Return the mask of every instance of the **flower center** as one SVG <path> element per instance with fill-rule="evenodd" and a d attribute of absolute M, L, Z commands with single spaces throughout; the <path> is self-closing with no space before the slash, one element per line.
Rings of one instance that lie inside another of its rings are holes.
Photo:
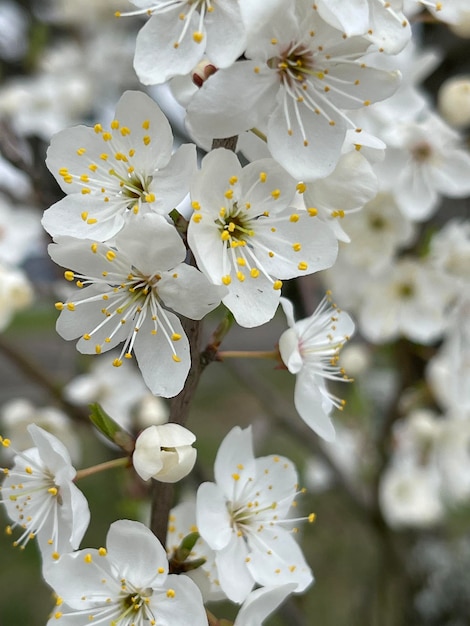
<path fill-rule="evenodd" d="M 157 623 L 155 617 L 149 606 L 150 601 L 153 591 L 150 587 L 142 590 L 137 590 L 133 593 L 128 593 L 128 584 L 125 579 L 121 579 L 121 588 L 124 593 L 120 601 L 122 612 L 111 622 L 111 626 L 118 626 L 121 622 L 124 624 L 130 624 L 147 622 L 153 625 Z"/>
<path fill-rule="evenodd" d="M 226 248 L 241 246 L 245 246 L 249 237 L 253 237 L 255 233 L 252 227 L 252 221 L 238 206 L 237 202 L 234 202 L 228 211 L 225 208 L 221 209 L 220 216 L 218 220 L 221 239 L 226 242 Z"/>
<path fill-rule="evenodd" d="M 432 147 L 427 142 L 423 141 L 423 142 L 417 144 L 412 147 L 411 152 L 412 157 L 414 161 L 421 163 L 427 161 L 431 158 L 432 154 Z"/>
<path fill-rule="evenodd" d="M 151 175 L 144 178 L 135 174 L 135 172 L 124 177 L 115 170 L 113 169 L 108 172 L 119 180 L 119 185 L 121 189 L 119 193 L 122 197 L 128 200 L 126 209 L 138 212 L 139 203 L 150 203 L 155 201 L 155 195 L 148 191 L 152 179 Z"/>
<path fill-rule="evenodd" d="M 300 83 L 303 89 L 303 84 L 313 72 L 314 62 L 314 55 L 312 51 L 303 44 L 297 42 L 291 44 L 283 51 L 279 57 L 274 57 L 268 60 L 268 66 L 272 69 L 277 69 L 281 82 L 290 87 Z"/>

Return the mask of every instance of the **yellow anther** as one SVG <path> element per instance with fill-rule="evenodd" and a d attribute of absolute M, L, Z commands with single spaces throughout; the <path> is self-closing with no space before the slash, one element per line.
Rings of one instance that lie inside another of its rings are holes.
<path fill-rule="evenodd" d="M 82 147 L 82 148 L 77 149 L 76 153 L 78 154 L 76 155 L 82 156 L 84 153 L 85 155 L 86 149 Z"/>
<path fill-rule="evenodd" d="M 91 335 L 87 333 L 85 333 L 82 338 L 85 340 L 87 340 L 87 341 L 91 339 Z"/>
<path fill-rule="evenodd" d="M 123 126 L 120 130 L 122 136 L 126 136 L 130 134 L 131 132 L 131 130 L 127 127 Z"/>
<path fill-rule="evenodd" d="M 179 341 L 181 339 L 182 335 L 177 333 L 173 333 L 171 337 L 172 341 Z"/>
<path fill-rule="evenodd" d="M 265 172 L 261 172 L 259 175 L 260 182 L 265 183 L 267 179 L 267 173 Z"/>
<path fill-rule="evenodd" d="M 174 598 L 176 594 L 174 590 L 172 589 L 168 589 L 166 593 L 167 597 L 170 598 Z"/>
<path fill-rule="evenodd" d="M 141 139 L 146 146 L 150 144 L 151 143 L 151 139 L 150 136 L 146 135 Z"/>
<path fill-rule="evenodd" d="M 89 553 L 87 553 L 84 557 L 84 562 L 88 563 L 92 563 L 92 555 Z"/>
<path fill-rule="evenodd" d="M 240 282 L 243 282 L 245 279 L 245 275 L 240 271 L 239 270 L 236 274 L 237 278 Z"/>
<path fill-rule="evenodd" d="M 307 187 L 305 183 L 299 182 L 296 187 L 297 192 L 302 194 L 303 193 L 306 191 Z"/>
<path fill-rule="evenodd" d="M 60 168 L 59 171 L 59 175 L 61 176 L 65 176 L 69 173 L 67 168 Z"/>
<path fill-rule="evenodd" d="M 146 195 L 145 196 L 145 201 L 148 203 L 154 202 L 156 198 L 155 199 L 155 194 L 151 193 L 150 193 Z"/>
<path fill-rule="evenodd" d="M 250 275 L 252 278 L 256 278 L 260 275 L 260 271 L 256 268 L 252 268 L 250 271 Z"/>
<path fill-rule="evenodd" d="M 201 213 L 194 213 L 192 217 L 192 220 L 197 223 L 198 223 L 202 220 L 202 216 L 203 217 Z"/>
<path fill-rule="evenodd" d="M 71 282 L 75 279 L 75 275 L 73 271 L 68 270 L 64 272 L 64 277 L 67 281 Z"/>
<path fill-rule="evenodd" d="M 118 120 L 114 119 L 111 123 L 110 125 L 113 130 L 117 130 L 118 129 L 120 125 Z"/>
<path fill-rule="evenodd" d="M 195 31 L 192 36 L 193 40 L 197 43 L 201 43 L 204 38 L 204 34 L 203 33 L 199 31 Z"/>
<path fill-rule="evenodd" d="M 91 193 L 91 189 L 87 187 L 83 187 L 81 190 L 81 193 L 84 195 L 90 194 Z"/>
<path fill-rule="evenodd" d="M 102 125 L 98 123 L 94 125 L 94 129 L 95 133 L 101 133 L 103 130 Z"/>
<path fill-rule="evenodd" d="M 56 310 L 61 311 L 64 309 L 64 303 L 60 302 L 56 302 L 54 305 L 56 309 Z"/>
<path fill-rule="evenodd" d="M 108 160 L 109 156 L 107 153 L 101 153 L 100 155 L 100 159 L 105 161 Z"/>
<path fill-rule="evenodd" d="M 318 210 L 316 208 L 312 207 L 311 207 L 307 209 L 307 210 L 310 216 L 316 216 L 318 214 Z"/>
<path fill-rule="evenodd" d="M 89 182 L 89 176 L 87 174 L 83 174 L 80 176 L 80 180 L 83 182 Z"/>
<path fill-rule="evenodd" d="M 92 243 L 90 247 L 92 252 L 95 253 L 98 251 L 98 245 L 95 241 L 94 243 Z"/>
<path fill-rule="evenodd" d="M 276 290 L 280 290 L 282 287 L 283 282 L 279 280 L 275 280 L 273 284 L 273 289 Z"/>
<path fill-rule="evenodd" d="M 301 250 L 302 247 L 300 243 L 294 243 L 292 246 L 293 250 L 297 252 Z"/>
<path fill-rule="evenodd" d="M 106 256 L 106 259 L 111 262 L 116 258 L 116 253 L 112 250 L 108 250 L 105 256 Z"/>
<path fill-rule="evenodd" d="M 25 472 L 29 474 L 30 476 L 33 472 L 33 471 L 31 467 L 30 466 L 26 466 L 28 467 L 25 467 Z"/>
<path fill-rule="evenodd" d="M 231 279 L 230 275 L 226 275 L 222 277 L 222 283 L 227 286 L 231 283 Z"/>
<path fill-rule="evenodd" d="M 238 481 L 240 479 L 240 475 L 238 473 L 234 473 L 233 475 L 232 473 L 232 478 L 236 481 Z"/>
<path fill-rule="evenodd" d="M 308 269 L 308 264 L 305 262 L 300 262 L 298 265 L 298 269 L 302 271 L 304 271 Z"/>
<path fill-rule="evenodd" d="M 295 214 L 291 214 L 290 218 L 289 218 L 291 222 L 295 222 L 294 223 L 299 221 L 299 215 L 294 213 Z"/>
<path fill-rule="evenodd" d="M 309 523 L 313 523 L 316 519 L 316 514 L 314 513 L 310 513 L 308 517 L 308 521 Z"/>
<path fill-rule="evenodd" d="M 223 230 L 221 233 L 221 239 L 224 241 L 226 241 L 230 239 L 230 232 L 229 234 L 228 230 Z"/>
<path fill-rule="evenodd" d="M 177 363 L 181 362 L 181 358 L 179 357 L 175 354 L 173 354 L 172 357 L 173 361 L 175 361 Z"/>
<path fill-rule="evenodd" d="M 228 199 L 232 199 L 233 197 L 233 191 L 231 188 L 224 193 L 224 196 Z"/>
<path fill-rule="evenodd" d="M 95 353 L 97 354 L 101 354 L 102 350 L 101 345 L 97 344 L 96 346 L 95 344 Z"/>
<path fill-rule="evenodd" d="M 276 189 L 271 192 L 271 196 L 275 199 L 278 199 L 280 197 L 281 193 L 282 192 L 278 189 Z"/>
<path fill-rule="evenodd" d="M 97 223 L 98 220 L 95 218 L 88 218 L 86 222 L 89 225 L 93 225 L 93 224 Z"/>
<path fill-rule="evenodd" d="M 150 126 L 150 121 L 147 119 L 142 122 L 142 128 L 146 130 L 148 130 Z"/>
<path fill-rule="evenodd" d="M 246 266 L 246 260 L 243 258 L 239 257 L 238 259 L 237 257 L 237 264 L 240 266 Z"/>
<path fill-rule="evenodd" d="M 102 135 L 102 139 L 105 141 L 110 141 L 112 139 L 112 135 L 111 133 L 106 131 Z"/>
<path fill-rule="evenodd" d="M 75 309 L 75 304 L 72 302 L 68 302 L 66 306 L 69 311 L 74 311 Z"/>
<path fill-rule="evenodd" d="M 238 177 L 236 176 L 232 176 L 229 180 L 229 184 L 232 185 L 236 184 L 238 181 Z"/>
<path fill-rule="evenodd" d="M 106 548 L 102 547 L 100 547 L 98 551 L 99 555 L 101 556 L 105 556 L 107 555 L 107 551 Z"/>
<path fill-rule="evenodd" d="M 64 175 L 63 179 L 65 183 L 71 184 L 73 182 L 73 178 L 72 175 L 68 174 L 66 175 Z"/>

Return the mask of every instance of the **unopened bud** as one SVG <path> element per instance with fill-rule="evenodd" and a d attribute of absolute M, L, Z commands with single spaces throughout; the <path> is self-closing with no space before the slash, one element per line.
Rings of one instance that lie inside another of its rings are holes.
<path fill-rule="evenodd" d="M 217 68 L 207 60 L 203 60 L 194 68 L 192 76 L 193 83 L 199 88 L 202 87 L 203 83 L 211 76 L 217 71 Z"/>

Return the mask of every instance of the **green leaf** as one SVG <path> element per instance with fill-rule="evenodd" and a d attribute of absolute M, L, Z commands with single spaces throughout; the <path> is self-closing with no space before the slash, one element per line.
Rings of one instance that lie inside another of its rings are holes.
<path fill-rule="evenodd" d="M 92 403 L 89 406 L 91 412 L 89 417 L 91 421 L 98 430 L 111 441 L 117 445 L 127 453 L 129 454 L 133 452 L 135 444 L 134 439 L 127 431 L 123 430 L 121 426 L 110 416 L 102 408 L 99 403 Z"/>

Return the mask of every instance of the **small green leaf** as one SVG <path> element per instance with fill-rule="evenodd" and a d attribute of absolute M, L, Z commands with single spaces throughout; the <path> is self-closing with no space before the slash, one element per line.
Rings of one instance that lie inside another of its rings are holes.
<path fill-rule="evenodd" d="M 99 403 L 92 403 L 89 406 L 91 412 L 89 417 L 91 421 L 98 430 L 111 441 L 117 445 L 127 453 L 129 454 L 133 452 L 135 444 L 134 439 L 127 431 L 123 430 L 121 426 L 110 416 L 103 410 Z"/>

